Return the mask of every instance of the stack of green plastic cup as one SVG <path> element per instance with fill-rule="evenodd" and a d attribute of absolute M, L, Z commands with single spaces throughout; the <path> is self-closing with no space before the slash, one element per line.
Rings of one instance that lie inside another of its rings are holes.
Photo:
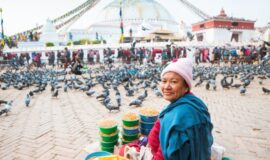
<path fill-rule="evenodd" d="M 116 121 L 112 120 L 104 120 L 100 123 L 99 127 L 101 140 L 101 150 L 104 151 L 111 152 L 111 154 L 114 150 L 114 146 L 118 144 L 118 133 L 119 133 Z M 102 123 L 104 124 L 106 123 L 106 122 L 111 124 L 109 125 L 102 125 Z"/>
<path fill-rule="evenodd" d="M 126 144 L 136 140 L 139 138 L 139 116 L 137 114 L 133 113 L 125 113 L 122 120 L 123 124 L 122 140 L 122 144 Z"/>

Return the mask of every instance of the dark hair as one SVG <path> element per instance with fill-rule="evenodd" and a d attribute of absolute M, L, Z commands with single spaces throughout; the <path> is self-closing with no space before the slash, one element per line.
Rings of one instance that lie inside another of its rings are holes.
<path fill-rule="evenodd" d="M 185 79 L 183 77 L 184 83 L 184 88 L 185 86 L 188 90 L 189 93 L 190 89 Z"/>

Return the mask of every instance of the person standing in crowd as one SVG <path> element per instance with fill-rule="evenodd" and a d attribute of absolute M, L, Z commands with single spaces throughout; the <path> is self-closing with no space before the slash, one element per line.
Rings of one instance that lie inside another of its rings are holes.
<path fill-rule="evenodd" d="M 204 48 L 203 51 L 203 62 L 210 62 L 209 53 L 209 51 L 210 53 L 209 48 Z"/>
<path fill-rule="evenodd" d="M 61 66 L 60 65 L 61 55 L 61 53 L 58 49 L 57 54 L 57 67 Z"/>
<path fill-rule="evenodd" d="M 175 46 L 173 46 L 172 51 L 173 60 L 174 59 L 176 59 L 176 50 Z"/>
<path fill-rule="evenodd" d="M 167 63 L 168 57 L 168 52 L 166 52 L 166 49 L 163 49 L 162 51 L 161 58 L 162 62 L 162 66 L 163 66 Z"/>
<path fill-rule="evenodd" d="M 143 63 L 144 56 L 145 54 L 143 49 L 141 47 L 139 50 L 139 62 L 141 66 Z"/>
<path fill-rule="evenodd" d="M 24 55 L 21 53 L 19 57 L 19 64 L 20 66 L 24 66 Z"/>
<path fill-rule="evenodd" d="M 155 123 L 148 137 L 148 146 L 150 147 L 154 160 L 210 160 L 211 152 L 211 148 L 213 141 L 212 131 L 213 127 L 207 107 L 203 101 L 190 92 L 192 87 L 192 62 L 186 58 L 182 58 L 177 61 L 171 63 L 161 72 L 161 89 L 164 99 L 171 103 L 160 113 L 159 118 Z"/>
<path fill-rule="evenodd" d="M 262 59 L 266 56 L 267 52 L 267 47 L 266 49 L 265 44 L 263 44 L 259 51 L 260 60 L 264 60 Z"/>
<path fill-rule="evenodd" d="M 229 55 L 230 57 L 229 51 L 224 47 L 223 55 L 221 56 L 223 56 L 223 60 L 225 64 L 227 64 L 229 60 Z"/>
<path fill-rule="evenodd" d="M 26 54 L 26 60 L 28 66 L 29 64 L 30 56 L 28 52 Z"/>
<path fill-rule="evenodd" d="M 200 50 L 197 46 L 194 53 L 195 59 L 195 61 L 198 66 L 200 62 L 200 58 L 201 52 Z"/>
<path fill-rule="evenodd" d="M 96 57 L 96 63 L 99 64 L 100 62 L 100 54 L 98 50 L 95 51 Z"/>
<path fill-rule="evenodd" d="M 167 53 L 167 58 L 168 60 L 172 60 L 171 47 L 171 45 L 166 45 Z"/>
<path fill-rule="evenodd" d="M 41 53 L 37 53 L 35 57 L 34 58 L 35 63 L 36 61 L 37 67 L 41 67 Z"/>
<path fill-rule="evenodd" d="M 185 58 L 187 57 L 187 51 L 185 47 L 184 46 L 182 51 L 183 53 L 182 52 L 183 58 Z"/>
<path fill-rule="evenodd" d="M 258 59 L 258 52 L 256 47 L 254 46 L 252 46 L 251 53 L 251 57 L 252 63 L 257 63 Z"/>
<path fill-rule="evenodd" d="M 81 48 L 79 51 L 79 57 L 81 61 L 82 65 L 84 62 L 84 52 Z"/>
<path fill-rule="evenodd" d="M 94 52 L 91 48 L 91 51 L 90 49 L 87 56 L 89 65 L 93 65 L 94 63 Z"/>
<path fill-rule="evenodd" d="M 213 55 L 214 57 L 213 62 L 219 64 L 220 62 L 220 56 L 221 58 L 220 54 L 220 50 L 217 46 L 215 47 L 214 47 L 213 51 Z"/>
<path fill-rule="evenodd" d="M 231 64 L 233 64 L 237 63 L 238 54 L 237 53 L 239 49 L 232 48 L 230 52 L 231 58 Z"/>
<path fill-rule="evenodd" d="M 71 53 L 68 49 L 67 47 L 63 50 L 65 50 L 64 54 L 65 52 L 65 67 L 66 69 L 69 63 L 70 65 L 71 59 Z"/>

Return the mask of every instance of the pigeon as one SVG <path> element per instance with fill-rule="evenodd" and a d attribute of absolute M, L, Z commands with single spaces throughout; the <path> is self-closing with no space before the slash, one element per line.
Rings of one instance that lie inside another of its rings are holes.
<path fill-rule="evenodd" d="M 94 91 L 88 90 L 86 93 L 87 96 L 91 96 L 96 92 Z"/>
<path fill-rule="evenodd" d="M 140 100 L 143 100 L 148 96 L 147 91 L 146 89 L 145 92 L 137 98 Z"/>
<path fill-rule="evenodd" d="M 34 95 L 33 91 L 30 91 L 29 94 L 32 98 Z"/>
<path fill-rule="evenodd" d="M 30 101 L 31 101 L 30 96 L 28 93 L 25 99 L 25 103 L 26 107 L 29 107 Z"/>
<path fill-rule="evenodd" d="M 58 95 L 58 89 L 55 89 L 53 93 L 52 92 L 52 97 L 56 97 L 57 99 Z"/>
<path fill-rule="evenodd" d="M 246 90 L 245 86 L 241 86 L 240 89 L 240 93 L 241 95 L 245 95 L 246 91 Z"/>
<path fill-rule="evenodd" d="M 130 106 L 134 105 L 137 106 L 141 106 L 142 102 L 142 100 L 138 99 L 136 99 L 132 101 L 129 105 Z"/>
<path fill-rule="evenodd" d="M 120 92 L 117 92 L 116 95 L 116 101 L 118 106 L 121 106 L 121 97 Z"/>
<path fill-rule="evenodd" d="M 55 86 L 51 86 L 51 92 L 54 92 L 55 90 Z"/>
<path fill-rule="evenodd" d="M 127 92 L 126 96 L 130 96 L 128 97 L 134 96 L 134 90 L 128 89 Z"/>
<path fill-rule="evenodd" d="M 205 90 L 209 90 L 210 88 L 210 84 L 209 80 L 206 84 L 205 88 L 207 89 Z"/>
<path fill-rule="evenodd" d="M 111 112 L 112 110 L 116 110 L 120 111 L 120 106 L 115 106 L 111 103 L 107 103 L 106 105 L 105 103 L 105 107 Z"/>
<path fill-rule="evenodd" d="M 3 102 L 3 104 L 7 104 L 8 102 L 9 101 L 0 100 L 0 106 Z"/>
<path fill-rule="evenodd" d="M 103 104 L 106 105 L 106 104 L 110 103 L 111 100 L 108 95 L 103 101 Z"/>
<path fill-rule="evenodd" d="M 156 89 L 155 87 L 154 92 L 157 97 L 163 97 L 163 96 L 159 89 L 157 87 Z"/>
<path fill-rule="evenodd" d="M 217 87 L 215 83 L 213 86 L 213 90 L 216 91 L 216 87 Z"/>
<path fill-rule="evenodd" d="M 227 83 L 226 78 L 225 76 L 221 81 L 221 85 L 224 89 L 225 88 L 229 89 L 230 87 L 228 86 L 231 86 Z"/>
<path fill-rule="evenodd" d="M 196 83 L 195 86 L 195 87 L 200 86 L 203 82 L 203 80 L 198 80 L 200 81 Z"/>
<path fill-rule="evenodd" d="M 0 112 L 0 116 L 1 115 L 5 113 L 7 116 L 9 111 L 10 112 L 12 105 L 13 101 L 12 100 L 8 102 L 5 104 L 4 110 L 3 108 Z"/>
<path fill-rule="evenodd" d="M 241 87 L 241 84 L 234 84 L 230 87 L 237 88 Z"/>
<path fill-rule="evenodd" d="M 109 94 L 109 90 L 105 89 L 107 90 L 103 90 L 101 94 L 96 97 L 96 99 L 99 99 L 97 100 L 101 99 L 101 100 L 106 98 Z"/>
<path fill-rule="evenodd" d="M 68 86 L 68 84 L 66 82 L 64 85 L 64 92 L 67 92 Z"/>
<path fill-rule="evenodd" d="M 263 79 L 267 79 L 266 76 L 258 76 L 258 79 L 265 80 Z"/>
<path fill-rule="evenodd" d="M 266 94 L 270 94 L 270 89 L 268 89 L 264 87 L 262 87 L 262 91 Z"/>

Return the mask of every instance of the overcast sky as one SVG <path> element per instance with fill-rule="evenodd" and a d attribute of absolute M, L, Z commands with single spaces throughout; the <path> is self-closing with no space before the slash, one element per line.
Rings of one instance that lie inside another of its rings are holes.
<path fill-rule="evenodd" d="M 3 11 L 2 15 L 4 20 L 4 26 L 5 34 L 11 35 L 16 33 L 21 32 L 34 27 L 38 24 L 44 24 L 47 18 L 53 19 L 74 8 L 87 0 L 0 0 L 0 7 Z M 265 26 L 270 20 L 270 0 L 203 0 L 189 0 L 192 4 L 196 6 L 206 13 L 211 16 L 216 16 L 220 11 L 223 7 L 228 16 L 231 16 L 239 18 L 243 18 L 252 20 L 256 20 L 255 26 Z M 197 22 L 202 20 L 198 16 L 181 4 L 180 0 L 156 0 L 160 3 L 169 11 L 176 21 L 183 20 L 186 24 L 190 25 Z M 89 17 L 89 23 L 94 22 L 99 10 L 105 6 L 113 0 L 102 0 L 100 4 L 96 6 L 96 8 L 90 11 L 92 16 Z"/>

